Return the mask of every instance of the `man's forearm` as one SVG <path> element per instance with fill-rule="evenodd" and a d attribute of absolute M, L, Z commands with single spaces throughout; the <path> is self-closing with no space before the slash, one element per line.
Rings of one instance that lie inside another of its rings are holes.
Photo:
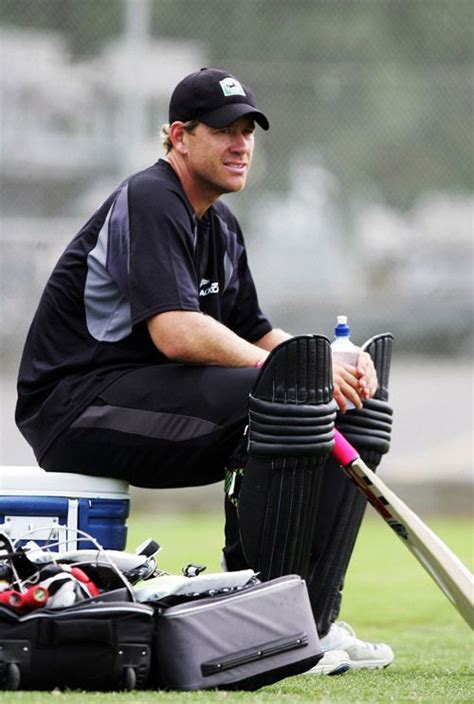
<path fill-rule="evenodd" d="M 267 351 L 271 351 L 278 345 L 292 337 L 290 334 L 278 328 L 274 328 L 257 341 L 255 344 L 262 349 Z"/>
<path fill-rule="evenodd" d="M 157 348 L 171 360 L 196 364 L 211 364 L 234 367 L 248 367 L 255 366 L 265 358 L 264 348 L 248 342 L 211 317 L 198 312 L 172 311 L 156 316 L 148 321 L 148 328 L 153 341 Z"/>

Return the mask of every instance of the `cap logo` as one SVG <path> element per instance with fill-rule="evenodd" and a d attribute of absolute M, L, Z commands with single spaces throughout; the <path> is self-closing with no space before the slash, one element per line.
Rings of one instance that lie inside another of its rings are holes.
<path fill-rule="evenodd" d="M 236 95 L 240 95 L 245 96 L 246 94 L 242 86 L 239 81 L 231 77 L 227 77 L 219 82 L 225 97 Z"/>

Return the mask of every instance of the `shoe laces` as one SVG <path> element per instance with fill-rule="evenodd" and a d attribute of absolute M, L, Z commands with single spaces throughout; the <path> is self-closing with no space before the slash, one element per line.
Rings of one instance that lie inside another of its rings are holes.
<path fill-rule="evenodd" d="M 379 644 L 361 640 L 357 637 L 353 628 L 347 622 L 339 621 L 332 624 L 332 628 L 340 634 L 340 637 L 344 637 L 350 641 L 346 640 L 339 643 L 338 647 L 345 649 L 349 648 L 354 645 L 357 645 L 370 650 L 377 650 L 381 647 L 384 647 L 383 644 Z"/>
<path fill-rule="evenodd" d="M 372 647 L 373 644 L 369 643 L 358 638 L 357 637 L 354 630 L 351 625 L 343 621 L 337 621 L 332 624 L 332 629 L 336 632 L 338 645 L 336 646 L 344 649 L 356 644 L 363 647 Z"/>
<path fill-rule="evenodd" d="M 343 621 L 337 621 L 332 624 L 332 627 L 343 631 L 348 635 L 352 637 L 356 638 L 356 635 L 354 629 L 347 622 Z"/>

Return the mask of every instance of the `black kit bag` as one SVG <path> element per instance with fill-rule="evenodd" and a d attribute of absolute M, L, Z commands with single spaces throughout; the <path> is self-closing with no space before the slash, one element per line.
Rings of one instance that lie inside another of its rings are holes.
<path fill-rule="evenodd" d="M 194 690 L 205 689 L 231 689 L 254 690 L 289 676 L 303 673 L 315 665 L 323 656 L 305 583 L 298 575 L 288 575 L 226 594 L 183 602 L 176 605 L 157 609 L 151 672 L 153 685 L 160 689 Z"/>
<path fill-rule="evenodd" d="M 41 608 L 22 616 L 8 607 L 0 606 L 0 689 L 33 689 L 38 690 L 58 688 L 89 690 L 111 690 L 144 688 L 148 681 L 151 659 L 151 650 L 153 630 L 153 611 L 151 607 L 130 602 L 104 602 L 87 600 L 70 607 L 56 610 Z"/>

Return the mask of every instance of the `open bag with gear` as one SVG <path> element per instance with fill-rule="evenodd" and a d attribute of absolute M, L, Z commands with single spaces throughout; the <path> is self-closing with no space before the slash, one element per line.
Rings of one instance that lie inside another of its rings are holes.
<path fill-rule="evenodd" d="M 252 690 L 307 670 L 319 661 L 322 655 L 305 583 L 298 575 L 290 575 L 262 583 L 252 570 L 201 575 L 204 568 L 190 564 L 181 575 L 168 575 L 157 567 L 156 556 L 160 546 L 154 541 L 147 541 L 133 553 L 102 549 L 98 543 L 95 549 L 60 551 L 57 545 L 39 545 L 28 538 L 14 543 L 4 534 L 0 534 L 0 690 L 62 688 L 88 690 L 155 689 L 191 690 L 221 688 Z M 83 540 L 95 542 L 89 534 Z"/>

